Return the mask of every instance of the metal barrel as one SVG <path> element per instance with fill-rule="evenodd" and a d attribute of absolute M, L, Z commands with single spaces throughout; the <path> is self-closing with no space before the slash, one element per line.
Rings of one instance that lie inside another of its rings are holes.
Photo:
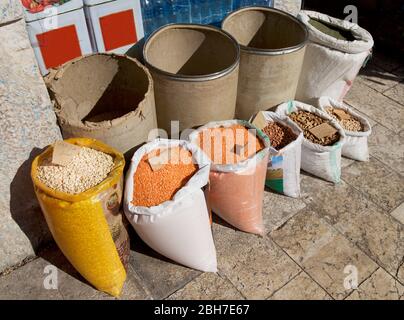
<path fill-rule="evenodd" d="M 283 102 L 294 99 L 302 67 L 308 35 L 307 27 L 292 15 L 276 9 L 265 7 L 245 7 L 229 14 L 222 23 L 222 29 L 231 34 L 240 44 L 241 53 L 236 112 L 236 118 L 247 120 L 258 111 L 270 109 Z"/>
<path fill-rule="evenodd" d="M 171 121 L 179 121 L 179 131 L 204 124 L 210 121 L 232 119 L 235 113 L 240 52 L 239 46 L 233 37 L 221 29 L 211 26 L 191 24 L 171 24 L 163 27 L 154 32 L 146 41 L 143 51 L 144 60 L 152 75 L 154 81 L 157 118 L 159 127 L 171 134 Z"/>

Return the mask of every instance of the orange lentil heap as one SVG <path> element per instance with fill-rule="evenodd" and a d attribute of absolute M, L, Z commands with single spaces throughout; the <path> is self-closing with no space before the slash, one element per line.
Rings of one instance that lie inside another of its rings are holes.
<path fill-rule="evenodd" d="M 197 165 L 192 163 L 192 155 L 188 150 L 178 147 L 172 147 L 167 150 L 163 149 L 157 149 L 143 156 L 134 175 L 134 191 L 132 203 L 137 206 L 143 206 L 148 207 L 155 206 L 172 199 L 176 192 L 184 186 L 195 173 L 198 169 Z M 161 152 L 167 152 L 168 155 L 166 163 L 154 171 L 148 159 L 158 156 L 160 156 Z"/>
<path fill-rule="evenodd" d="M 198 138 L 196 142 L 201 149 L 208 155 L 214 164 L 232 164 L 240 162 L 247 159 L 264 148 L 264 145 L 260 139 L 245 127 L 239 124 L 228 127 L 219 127 L 206 129 L 199 133 Z"/>

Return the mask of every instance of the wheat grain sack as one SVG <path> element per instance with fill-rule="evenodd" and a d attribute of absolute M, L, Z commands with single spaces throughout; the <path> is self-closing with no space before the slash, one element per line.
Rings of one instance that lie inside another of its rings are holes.
<path fill-rule="evenodd" d="M 345 133 L 339 123 L 326 113 L 318 109 L 313 106 L 296 101 L 291 101 L 280 105 L 279 105 L 276 111 L 277 114 L 289 116 L 300 111 L 304 111 L 314 115 L 321 119 L 335 129 L 338 138 L 332 145 L 326 146 L 316 143 L 314 143 L 305 137 L 304 137 L 302 145 L 301 162 L 301 167 L 304 171 L 328 181 L 335 183 L 340 182 L 341 174 L 341 150 L 345 140 Z"/>
<path fill-rule="evenodd" d="M 126 176 L 124 199 L 124 210 L 127 218 L 143 241 L 153 249 L 168 258 L 185 266 L 206 272 L 217 272 L 216 252 L 211 231 L 210 220 L 203 189 L 208 183 L 210 167 L 209 161 L 200 149 L 186 141 L 178 140 L 156 139 L 138 149 L 133 156 L 129 170 Z M 175 166 L 173 158 L 168 161 L 162 161 L 163 150 L 171 150 L 176 147 L 191 153 L 193 162 L 196 166 L 196 170 L 179 190 L 175 192 L 171 199 L 161 202 L 164 191 L 172 185 L 166 187 L 158 184 L 173 182 L 171 176 L 167 176 L 170 172 L 167 166 Z M 152 179 L 143 184 L 136 184 L 135 180 L 139 177 L 138 170 L 149 170 L 148 174 L 155 178 L 160 174 L 160 179 Z M 147 198 L 144 193 L 151 192 L 143 186 L 148 186 L 160 190 L 159 194 L 152 194 Z M 154 195 L 158 202 L 144 202 L 147 206 L 138 204 L 142 199 L 146 201 L 153 200 Z M 145 158 L 149 163 L 151 169 L 145 168 Z M 152 155 L 154 151 L 158 152 L 154 158 Z"/>
<path fill-rule="evenodd" d="M 348 106 L 342 102 L 339 102 L 329 97 L 321 97 L 318 101 L 318 105 L 321 110 L 327 112 L 327 108 L 331 107 L 335 109 L 339 109 L 344 111 L 356 120 L 356 122 L 360 123 L 360 128 L 358 128 L 358 131 L 349 130 L 342 125 L 346 135 L 346 139 L 344 144 L 342 147 L 342 155 L 351 159 L 359 161 L 369 161 L 368 138 L 371 134 L 371 126 L 368 120 L 354 111 Z"/>
<path fill-rule="evenodd" d="M 323 96 L 328 96 L 338 101 L 342 101 L 344 97 L 350 89 L 359 71 L 370 56 L 374 42 L 370 33 L 356 24 L 348 21 L 337 19 L 321 13 L 313 11 L 306 11 L 304 10 L 298 13 L 298 19 L 302 21 L 307 27 L 309 31 L 309 42 L 307 45 L 304 61 L 296 95 L 296 100 L 309 102 L 312 99 L 317 99 Z"/>

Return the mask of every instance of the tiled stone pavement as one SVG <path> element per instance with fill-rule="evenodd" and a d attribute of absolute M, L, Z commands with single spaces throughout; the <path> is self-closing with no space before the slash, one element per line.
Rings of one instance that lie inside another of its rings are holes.
<path fill-rule="evenodd" d="M 236 231 L 218 218 L 214 221 L 213 230 L 218 256 L 218 274 L 202 273 L 173 263 L 153 252 L 136 237 L 132 236 L 131 257 L 128 275 L 121 299 L 365 299 L 404 299 L 404 80 L 404 67 L 384 57 L 376 56 L 355 82 L 354 86 L 346 98 L 346 102 L 369 119 L 372 126 L 372 134 L 369 143 L 371 157 L 369 162 L 363 163 L 343 158 L 342 182 L 336 186 L 306 174 L 302 174 L 302 198 L 292 199 L 266 191 L 264 199 L 264 222 L 267 229 L 266 237 L 261 237 Z M 0 299 L 113 299 L 89 286 L 69 264 L 57 248 L 51 247 L 39 253 L 39 258 L 7 274 L 0 276 Z M 57 291 L 43 289 L 44 269 L 48 265 L 59 267 Z M 347 289 L 343 286 L 353 273 L 357 273 L 357 288 Z"/>

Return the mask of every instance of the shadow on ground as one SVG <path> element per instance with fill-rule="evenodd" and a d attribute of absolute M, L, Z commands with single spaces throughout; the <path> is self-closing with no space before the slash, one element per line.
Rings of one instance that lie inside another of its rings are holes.
<path fill-rule="evenodd" d="M 31 243 L 31 244 L 36 254 L 39 247 L 42 247 L 51 241 L 51 236 L 35 194 L 31 177 L 31 166 L 33 159 L 43 151 L 44 149 L 34 148 L 31 152 L 29 157 L 18 169 L 10 185 L 10 210 L 12 219 L 17 223 L 20 228 L 25 234 Z"/>

